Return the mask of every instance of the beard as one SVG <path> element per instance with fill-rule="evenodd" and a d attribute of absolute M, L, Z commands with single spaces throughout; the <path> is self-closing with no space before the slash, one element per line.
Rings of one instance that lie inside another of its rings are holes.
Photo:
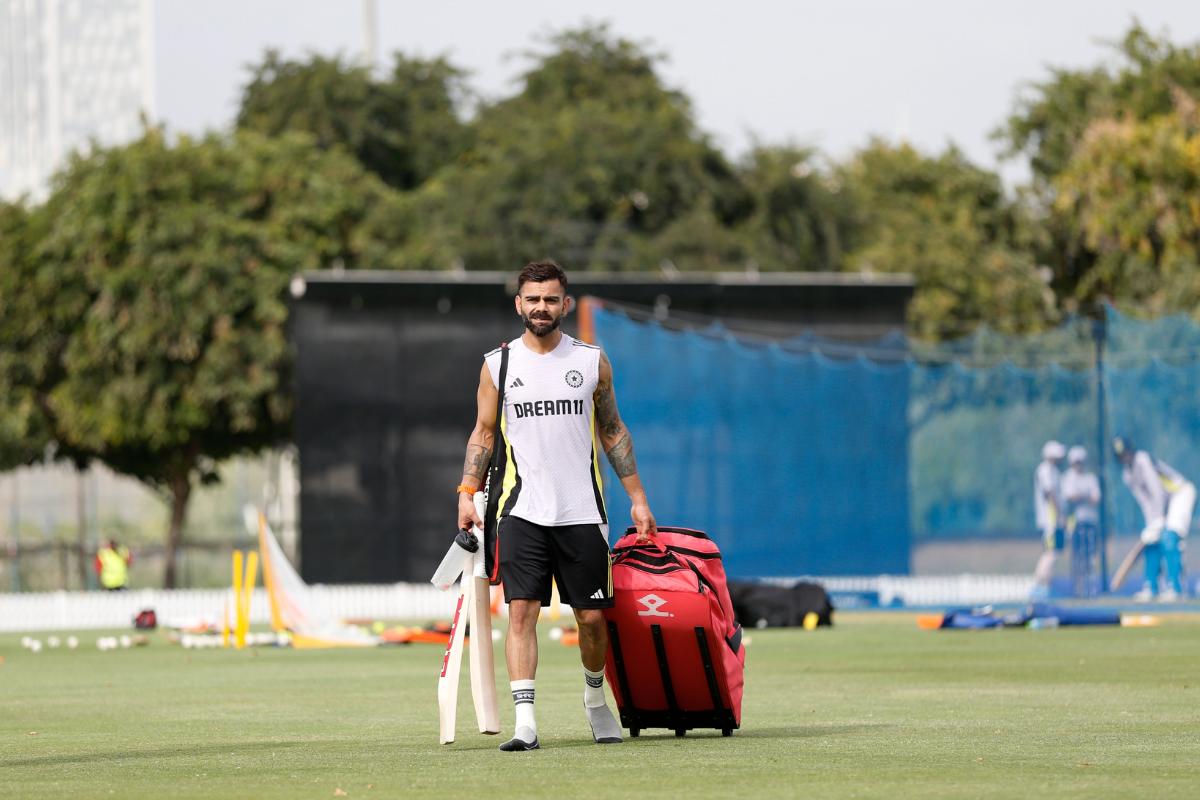
<path fill-rule="evenodd" d="M 522 314 L 522 318 L 524 323 L 524 327 L 536 336 L 540 338 L 547 336 L 560 326 L 562 318 L 531 318 L 530 316 Z"/>

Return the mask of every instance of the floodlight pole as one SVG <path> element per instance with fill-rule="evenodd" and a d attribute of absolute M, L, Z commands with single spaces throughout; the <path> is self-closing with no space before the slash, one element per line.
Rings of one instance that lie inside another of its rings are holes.
<path fill-rule="evenodd" d="M 377 66 L 378 56 L 377 9 L 375 0 L 363 0 L 362 6 L 363 14 L 363 49 L 362 58 L 363 64 L 369 72 L 374 72 Z"/>
<path fill-rule="evenodd" d="M 1097 423 L 1096 429 L 1097 441 L 1096 453 L 1097 475 L 1101 495 L 1099 507 L 1099 524 L 1100 590 L 1105 593 L 1109 592 L 1108 561 L 1107 557 L 1108 539 L 1108 519 L 1107 510 L 1109 499 L 1105 478 L 1108 452 L 1107 445 L 1106 421 L 1104 347 L 1106 336 L 1106 306 L 1100 305 L 1098 318 L 1093 322 L 1093 336 L 1095 344 Z"/>

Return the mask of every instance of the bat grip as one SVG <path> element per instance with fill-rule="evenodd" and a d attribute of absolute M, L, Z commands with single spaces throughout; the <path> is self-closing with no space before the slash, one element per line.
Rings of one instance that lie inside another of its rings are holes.
<path fill-rule="evenodd" d="M 477 578 L 486 578 L 486 558 L 482 547 L 485 537 L 484 532 L 478 527 L 473 527 L 472 531 L 480 546 L 474 556 L 472 575 Z M 487 494 L 483 491 L 478 491 L 472 497 L 478 517 L 486 523 Z"/>

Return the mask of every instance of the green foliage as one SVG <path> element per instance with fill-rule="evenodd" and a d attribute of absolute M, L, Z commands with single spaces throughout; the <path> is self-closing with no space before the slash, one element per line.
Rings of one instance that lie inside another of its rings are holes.
<path fill-rule="evenodd" d="M 34 462 L 40 458 L 53 439 L 48 421 L 38 406 L 38 390 L 52 383 L 61 373 L 58 357 L 63 343 L 53 335 L 53 327 L 42 325 L 43 320 L 76 310 L 70 289 L 60 281 L 54 271 L 41 269 L 33 254 L 45 226 L 47 217 L 20 204 L 0 204 L 0 469 L 9 469 Z"/>
<path fill-rule="evenodd" d="M 631 263 L 631 256 L 677 221 L 702 208 L 726 225 L 744 213 L 744 191 L 733 169 L 696 129 L 689 103 L 681 94 L 665 88 L 655 70 L 658 57 L 600 27 L 559 34 L 551 39 L 552 52 L 528 55 L 534 61 L 517 95 L 481 109 L 474 125 L 472 149 L 460 160 L 446 167 L 418 190 L 410 211 L 422 224 L 397 219 L 397 227 L 412 231 L 396 260 L 407 265 L 442 269 L 457 263 L 473 269 L 502 268 L 551 254 L 577 268 L 654 268 L 658 263 Z"/>
<path fill-rule="evenodd" d="M 837 177 L 858 210 L 860 228 L 856 246 L 847 254 L 846 267 L 853 270 L 913 273 L 918 288 L 909 309 L 910 329 L 920 337 L 935 339 L 957 335 L 985 320 L 999 331 L 1012 332 L 1039 328 L 1052 314 L 1053 299 L 1039 275 L 1027 246 L 1025 226 L 1017 210 L 1005 198 L 997 175 L 973 166 L 953 147 L 938 157 L 926 157 L 907 145 L 892 146 L 876 140 L 838 170 Z"/>
<path fill-rule="evenodd" d="M 859 227 L 858 214 L 848 193 L 843 192 L 835 176 L 821 171 L 816 164 L 817 154 L 811 149 L 788 146 L 778 147 L 759 146 L 752 151 L 742 174 L 753 200 L 753 212 L 743 227 L 748 244 L 748 254 L 761 268 L 771 270 L 814 270 L 835 271 L 842 268 L 845 252 L 853 242 Z"/>
<path fill-rule="evenodd" d="M 390 191 L 347 154 L 320 151 L 306 135 L 290 134 L 272 139 L 254 133 L 168 141 L 160 131 L 150 130 L 137 142 L 75 158 L 57 179 L 44 213 L 44 230 L 24 268 L 33 276 L 33 293 L 3 323 L 28 332 L 29 347 L 16 358 L 60 448 L 95 458 L 166 493 L 172 505 L 170 546 L 178 545 L 189 495 L 195 482 L 215 479 L 214 463 L 238 453 L 257 451 L 287 438 L 292 410 L 286 330 L 288 281 L 296 271 L 359 264 L 359 224 Z M 173 580 L 173 559 L 168 557 L 168 586 Z"/>
<path fill-rule="evenodd" d="M 1113 296 L 1158 314 L 1181 309 L 1200 312 L 1200 119 L 1195 100 L 1178 90 L 1179 109 L 1144 121 L 1103 119 L 1093 122 L 1067 168 L 1056 178 L 1056 211 L 1073 220 L 1086 246 L 1096 254 L 1094 265 L 1082 278 L 1074 294 L 1084 300 Z"/>
<path fill-rule="evenodd" d="M 1156 38 L 1136 22 L 1114 48 L 1116 63 L 1084 70 L 1053 70 L 1050 80 L 1034 84 L 996 135 L 1011 156 L 1028 157 L 1034 178 L 1029 195 L 1045 231 L 1038 259 L 1053 267 L 1053 285 L 1066 311 L 1088 310 L 1104 300 L 1148 302 L 1151 309 L 1194 309 L 1197 295 L 1193 278 L 1161 280 L 1157 238 L 1167 233 L 1149 220 L 1159 216 L 1152 208 L 1171 204 L 1160 196 L 1175 194 L 1189 183 L 1188 166 L 1170 152 L 1180 146 L 1167 141 L 1182 134 L 1165 131 L 1172 124 L 1161 119 L 1175 113 L 1181 98 L 1200 97 L 1200 45 L 1177 46 L 1165 38 Z M 1132 214 L 1121 222 L 1097 220 L 1101 205 L 1114 212 L 1121 205 Z M 1115 146 L 1137 149 L 1123 154 L 1112 151 Z M 1112 235 L 1116 225 L 1123 229 L 1121 235 Z M 1096 184 L 1108 180 L 1106 190 Z M 1168 229 L 1174 223 L 1160 219 Z"/>
<path fill-rule="evenodd" d="M 411 59 L 397 53 L 387 80 L 375 80 L 367 69 L 346 64 L 339 58 L 326 58 L 316 55 L 303 62 L 282 59 L 277 52 L 268 51 L 262 63 L 254 67 L 251 79 L 244 88 L 236 127 L 275 136 L 291 130 L 311 134 L 322 149 L 339 147 L 354 155 L 364 167 L 395 188 L 413 188 L 460 154 L 466 145 L 467 129 L 459 117 L 458 107 L 464 94 L 463 73 L 443 59 Z"/>
<path fill-rule="evenodd" d="M 56 183 L 54 221 L 41 246 L 42 259 L 66 271 L 88 291 L 87 307 L 74 319 L 62 357 L 65 372 L 49 396 L 68 439 L 101 454 L 118 470 L 150 482 L 163 482 L 197 466 L 200 456 L 216 459 L 277 442 L 288 428 L 291 404 L 287 375 L 285 288 L 294 271 L 357 263 L 352 229 L 384 190 L 349 157 L 318 152 L 306 137 L 295 135 L 272 139 L 253 134 L 168 143 L 161 133 L 150 130 L 139 142 L 75 160 Z M 176 452 L 181 463 L 164 468 L 159 456 Z"/>
<path fill-rule="evenodd" d="M 1155 38 L 1136 20 L 1121 40 L 1111 46 L 1117 57 L 1116 69 L 1104 66 L 1081 70 L 1054 69 L 1050 80 L 1032 84 L 1026 94 L 1019 98 L 1014 111 L 995 135 L 1011 156 L 1023 155 L 1029 158 L 1034 177 L 1048 183 L 1067 169 L 1076 149 L 1093 121 L 1100 118 L 1127 117 L 1142 120 L 1170 112 L 1174 107 L 1173 93 L 1179 89 L 1194 94 L 1200 92 L 1200 46 L 1179 47 L 1164 38 Z"/>

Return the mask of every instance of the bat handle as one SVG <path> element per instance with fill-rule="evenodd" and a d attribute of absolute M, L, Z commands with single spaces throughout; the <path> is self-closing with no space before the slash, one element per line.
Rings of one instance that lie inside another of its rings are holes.
<path fill-rule="evenodd" d="M 480 546 L 474 555 L 474 561 L 472 573 L 476 578 L 486 578 L 486 558 L 484 546 L 484 531 L 474 525 L 472 531 L 479 542 Z M 480 519 L 486 522 L 485 518 L 487 502 L 486 492 L 479 491 L 472 496 L 476 511 Z"/>
<path fill-rule="evenodd" d="M 480 519 L 483 520 L 486 513 L 487 497 L 484 491 L 478 491 L 473 496 L 473 500 L 476 511 Z"/>

